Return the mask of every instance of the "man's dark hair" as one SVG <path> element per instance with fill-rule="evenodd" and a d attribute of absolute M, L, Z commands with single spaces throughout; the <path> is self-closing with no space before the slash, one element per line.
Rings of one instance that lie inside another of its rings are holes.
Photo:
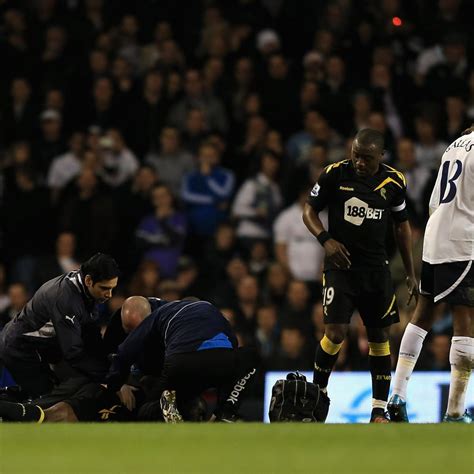
<path fill-rule="evenodd" d="M 355 139 L 362 145 L 368 146 L 375 145 L 380 151 L 384 151 L 384 137 L 382 133 L 374 129 L 367 128 L 361 130 L 356 134 Z"/>
<path fill-rule="evenodd" d="M 106 280 L 110 280 L 119 276 L 120 272 L 118 265 L 114 259 L 109 255 L 101 253 L 97 253 L 91 257 L 85 262 L 82 264 L 80 269 L 83 276 L 90 275 L 93 282 L 96 282 Z"/>

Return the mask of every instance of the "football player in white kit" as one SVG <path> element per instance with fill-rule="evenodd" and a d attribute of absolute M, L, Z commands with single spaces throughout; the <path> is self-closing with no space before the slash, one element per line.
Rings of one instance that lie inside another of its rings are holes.
<path fill-rule="evenodd" d="M 474 267 L 473 263 L 474 249 L 474 124 L 452 143 L 444 153 L 430 201 L 430 217 L 425 231 L 420 286 L 420 296 L 412 320 L 408 325 L 402 338 L 391 398 L 387 407 L 392 421 L 408 421 L 406 409 L 406 393 L 407 385 L 422 348 L 423 342 L 433 323 L 433 310 L 435 305 L 441 302 L 446 302 L 451 306 L 453 317 L 453 334 L 450 351 L 451 377 L 447 411 L 443 421 L 472 422 L 472 418 L 465 410 L 465 396 L 474 362 Z"/>

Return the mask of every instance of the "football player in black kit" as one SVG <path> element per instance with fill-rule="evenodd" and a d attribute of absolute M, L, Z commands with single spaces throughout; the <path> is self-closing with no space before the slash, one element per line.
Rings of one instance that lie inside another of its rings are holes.
<path fill-rule="evenodd" d="M 355 308 L 359 311 L 367 332 L 369 348 L 369 362 L 372 379 L 372 405 L 371 422 L 388 423 L 386 410 L 391 378 L 391 363 L 389 341 L 389 327 L 399 321 L 397 304 L 393 289 L 385 245 L 385 241 L 390 214 L 393 221 L 396 239 L 403 261 L 407 277 L 407 284 L 410 295 L 417 298 L 417 284 L 415 279 L 411 244 L 411 231 L 405 204 L 406 182 L 403 174 L 383 163 L 384 145 L 383 135 L 374 129 L 363 129 L 356 134 L 352 147 L 351 158 L 327 166 L 312 190 L 303 211 L 303 221 L 326 251 L 323 285 L 323 298 L 325 333 L 316 350 L 314 368 L 314 382 L 323 389 L 327 388 L 328 380 L 347 332 L 351 316 Z M 328 207 L 328 230 L 324 228 L 317 214 Z"/>

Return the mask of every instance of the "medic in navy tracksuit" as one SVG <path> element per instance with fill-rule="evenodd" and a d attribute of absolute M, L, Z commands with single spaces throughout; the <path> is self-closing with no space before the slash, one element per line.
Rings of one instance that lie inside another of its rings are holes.
<path fill-rule="evenodd" d="M 218 389 L 219 401 L 216 413 L 217 418 L 224 416 L 229 417 L 236 413 L 245 389 L 255 374 L 258 357 L 256 351 L 250 348 L 237 348 L 237 340 L 229 323 L 219 310 L 209 302 L 191 299 L 169 302 L 162 301 L 161 305 L 135 329 L 119 347 L 107 378 L 107 387 L 114 391 L 119 389 L 126 380 L 133 364 L 141 360 L 143 352 L 152 347 L 159 349 L 163 357 L 157 357 L 156 363 L 162 365 L 161 372 L 148 396 L 149 400 L 159 400 L 163 390 L 176 390 L 178 405 L 184 404 L 198 396 L 209 387 Z"/>

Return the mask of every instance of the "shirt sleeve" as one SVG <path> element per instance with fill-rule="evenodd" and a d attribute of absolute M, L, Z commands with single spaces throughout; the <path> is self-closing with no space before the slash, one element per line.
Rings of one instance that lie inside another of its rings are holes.
<path fill-rule="evenodd" d="M 315 212 L 319 212 L 325 208 L 329 203 L 331 194 L 333 193 L 336 174 L 337 170 L 332 171 L 330 167 L 327 167 L 321 174 L 317 182 L 312 189 L 308 197 L 307 202 L 314 210 Z"/>
<path fill-rule="evenodd" d="M 119 390 L 121 386 L 125 383 L 129 374 L 131 366 L 136 362 L 140 360 L 140 355 L 148 340 L 152 336 L 154 327 L 154 320 L 153 316 L 149 316 L 135 329 L 130 333 L 123 343 L 119 346 L 117 354 L 113 358 L 110 370 L 107 376 L 106 381 L 108 388 L 114 391 Z"/>
<path fill-rule="evenodd" d="M 397 190 L 392 201 L 390 209 L 391 214 L 394 221 L 400 223 L 408 220 L 408 215 L 406 203 L 406 186 L 404 182 L 401 188 L 397 186 Z"/>

